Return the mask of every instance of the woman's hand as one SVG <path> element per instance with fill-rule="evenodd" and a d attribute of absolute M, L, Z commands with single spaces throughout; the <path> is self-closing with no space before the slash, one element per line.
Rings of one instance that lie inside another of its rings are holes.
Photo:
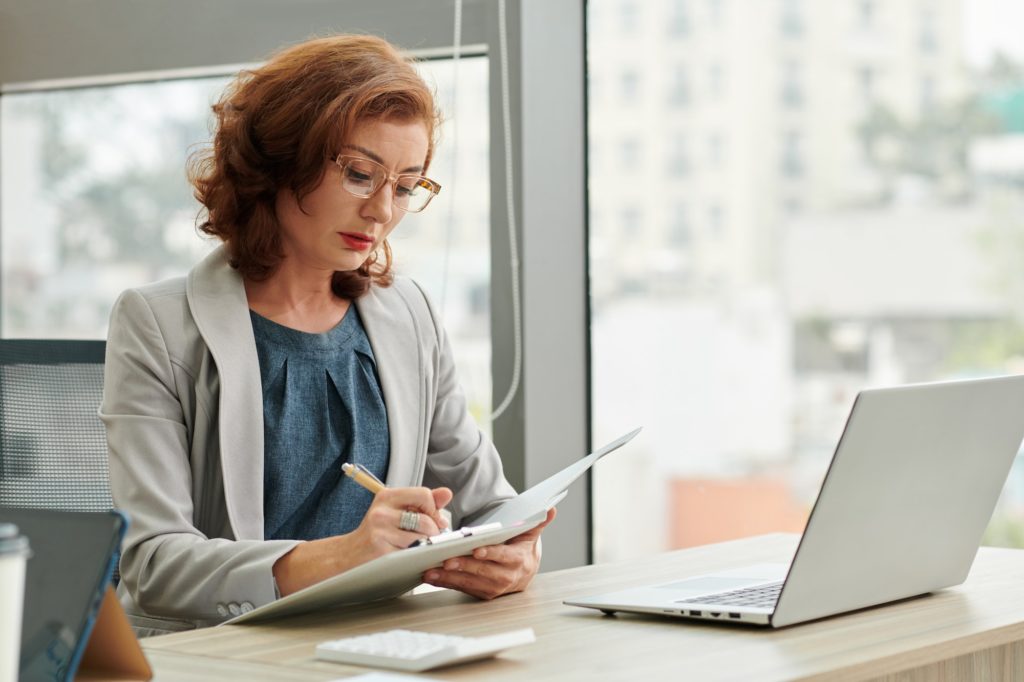
<path fill-rule="evenodd" d="M 542 531 L 555 517 L 557 511 L 553 508 L 548 511 L 547 518 L 540 525 L 502 544 L 477 548 L 471 556 L 453 558 L 446 561 L 441 569 L 432 569 L 425 574 L 424 581 L 429 584 L 458 590 L 480 599 L 489 600 L 502 595 L 522 591 L 529 585 L 539 568 L 540 560 L 539 542 Z"/>
<path fill-rule="evenodd" d="M 452 491 L 447 488 L 430 489 L 423 487 L 410 488 L 387 488 L 376 494 L 359 527 L 348 534 L 300 543 L 274 563 L 273 573 L 282 597 L 383 555 L 406 547 L 424 536 L 437 534 L 447 524 L 438 511 L 452 500 Z M 405 530 L 400 527 L 402 513 L 411 510 L 419 514 L 416 531 Z"/>

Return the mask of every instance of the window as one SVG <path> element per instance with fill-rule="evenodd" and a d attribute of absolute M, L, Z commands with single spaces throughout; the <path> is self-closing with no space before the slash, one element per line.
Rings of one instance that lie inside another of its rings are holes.
<path fill-rule="evenodd" d="M 925 75 L 920 78 L 920 116 L 923 118 L 927 116 L 934 106 L 936 101 L 936 88 L 935 79 L 931 76 Z"/>
<path fill-rule="evenodd" d="M 781 0 L 769 3 L 740 3 L 767 28 L 753 44 L 741 22 L 710 23 L 710 3 L 690 2 L 694 16 L 684 43 L 668 30 L 626 37 L 608 25 L 587 44 L 605 51 L 588 68 L 615 72 L 609 54 L 686 54 L 695 45 L 730 45 L 727 76 L 744 97 L 713 102 L 694 97 L 682 116 L 668 95 L 682 78 L 666 77 L 667 96 L 650 98 L 643 120 L 666 123 L 641 128 L 641 144 L 663 156 L 666 171 L 645 177 L 647 197 L 662 197 L 660 205 L 598 191 L 615 182 L 615 168 L 590 166 L 592 214 L 602 214 L 590 227 L 591 254 L 600 254 L 600 268 L 592 270 L 591 375 L 593 443 L 600 444 L 638 424 L 645 429 L 622 458 L 609 457 L 593 470 L 594 559 L 604 561 L 766 532 L 801 531 L 857 390 L 870 386 L 1015 373 L 1024 351 L 1024 184 L 1024 152 L 1015 93 L 1024 92 L 1024 47 L 991 9 L 989 23 L 960 22 L 960 12 L 981 17 L 980 3 L 930 3 L 936 35 L 933 52 L 923 62 L 913 6 L 889 31 L 886 3 L 848 1 L 841 21 L 814 3 Z M 986 535 L 985 543 L 1024 546 L 1024 458 L 1018 459 Z M 621 134 L 637 135 L 637 110 L 605 101 L 587 113 L 613 154 Z M 648 209 L 652 229 L 644 233 L 644 268 L 631 258 L 637 243 L 620 218 L 629 207 Z M 824 38 L 852 26 L 872 27 L 841 50 Z M 798 12 L 804 36 L 821 36 L 796 47 L 782 26 Z M 704 79 L 708 62 L 688 62 L 692 78 Z M 736 177 L 712 170 L 715 158 L 740 171 Z M 655 520 L 638 528 L 635 518 Z"/>
<path fill-rule="evenodd" d="M 721 204 L 716 202 L 711 204 L 708 208 L 708 231 L 710 235 L 717 238 L 723 234 L 725 226 L 725 212 L 724 208 Z"/>
<path fill-rule="evenodd" d="M 876 14 L 877 6 L 875 0 L 857 0 L 858 19 L 861 29 L 869 30 L 874 26 L 876 19 Z"/>
<path fill-rule="evenodd" d="M 688 73 L 686 67 L 680 64 L 675 66 L 671 72 L 671 81 L 668 88 L 668 102 L 671 107 L 676 108 L 683 108 L 690 102 L 690 91 Z"/>
<path fill-rule="evenodd" d="M 639 16 L 640 8 L 635 0 L 621 0 L 619 8 L 619 14 L 620 20 L 619 29 L 626 33 L 632 33 L 637 30 L 639 23 Z"/>
<path fill-rule="evenodd" d="M 672 138 L 667 165 L 667 171 L 668 175 L 678 178 L 687 176 L 690 171 L 690 163 L 687 139 L 683 134 L 676 134 Z"/>
<path fill-rule="evenodd" d="M 690 19 L 689 0 L 672 0 L 668 23 L 668 29 L 671 36 L 677 39 L 685 38 L 690 33 Z"/>
<path fill-rule="evenodd" d="M 110 309 L 118 294 L 127 287 L 185 274 L 215 243 L 196 234 L 195 224 L 198 208 L 185 177 L 188 151 L 208 141 L 211 121 L 210 107 L 229 80 L 227 76 L 57 90 L 13 92 L 0 96 L 0 195 L 3 199 L 0 217 L 0 334 L 12 338 L 104 338 Z M 446 188 L 425 213 L 408 215 L 392 237 L 397 270 L 421 280 L 443 311 L 472 412 L 485 425 L 490 411 L 489 262 L 489 176 L 486 57 L 464 57 L 459 63 L 459 111 L 450 116 L 430 171 Z M 436 82 L 439 105 L 450 109 L 453 72 L 450 59 L 423 63 L 425 77 Z M 458 167 L 451 158 L 452 125 L 458 122 Z M 457 191 L 449 192 L 451 175 L 457 174 Z M 452 245 L 446 262 L 444 247 Z"/>
<path fill-rule="evenodd" d="M 672 208 L 668 240 L 668 244 L 672 247 L 678 249 L 685 249 L 690 248 L 693 236 L 689 216 L 689 208 L 687 204 L 683 203 L 678 203 Z"/>
<path fill-rule="evenodd" d="M 801 150 L 801 143 L 802 137 L 800 133 L 795 131 L 791 131 L 784 134 L 782 141 L 782 149 L 781 166 L 782 174 L 787 177 L 794 178 L 802 176 L 804 171 Z"/>
<path fill-rule="evenodd" d="M 793 109 L 801 107 L 803 103 L 803 93 L 800 81 L 800 66 L 798 62 L 794 61 L 788 61 L 783 64 L 782 72 L 781 101 L 785 107 Z"/>
<path fill-rule="evenodd" d="M 708 154 L 709 166 L 712 168 L 720 168 L 724 162 L 725 154 L 725 143 L 721 134 L 713 133 L 708 138 Z"/>
<path fill-rule="evenodd" d="M 721 64 L 716 62 L 710 65 L 708 71 L 708 87 L 712 97 L 719 100 L 722 96 L 725 89 L 725 81 L 724 70 Z"/>
<path fill-rule="evenodd" d="M 633 103 L 638 98 L 640 89 L 640 74 L 636 71 L 631 69 L 623 72 L 620 77 L 621 95 L 622 100 L 626 103 Z"/>
<path fill-rule="evenodd" d="M 640 139 L 634 136 L 628 136 L 622 140 L 620 150 L 620 171 L 630 171 L 634 172 L 638 170 L 642 162 L 642 144 Z"/>
<path fill-rule="evenodd" d="M 712 26 L 716 27 L 720 27 L 724 21 L 725 5 L 726 0 L 707 0 L 708 13 Z"/>
<path fill-rule="evenodd" d="M 875 69 L 869 66 L 860 66 L 857 70 L 857 75 L 859 82 L 862 101 L 869 102 L 875 99 L 876 75 Z"/>
<path fill-rule="evenodd" d="M 921 20 L 919 32 L 918 46 L 921 52 L 927 54 L 933 54 L 938 52 L 938 40 L 935 23 L 935 11 L 928 9 L 923 9 L 920 16 Z"/>
<path fill-rule="evenodd" d="M 784 38 L 793 39 L 801 37 L 804 29 L 804 23 L 802 17 L 802 13 L 801 0 L 783 0 L 779 25 L 781 34 Z"/>
<path fill-rule="evenodd" d="M 632 237 L 636 236 L 641 232 L 642 212 L 639 207 L 632 205 L 626 205 L 621 212 L 621 227 L 623 234 Z"/>
<path fill-rule="evenodd" d="M 0 190 L 3 200 L 0 246 L 2 278 L 0 331 L 7 337 L 37 337 L 104 338 L 111 305 L 123 288 L 183 274 L 213 245 L 197 236 L 194 226 L 198 209 L 184 175 L 188 150 L 209 140 L 210 106 L 228 81 L 225 77 L 50 91 L 10 93 L 0 98 L 0 136 L 4 140 Z"/>

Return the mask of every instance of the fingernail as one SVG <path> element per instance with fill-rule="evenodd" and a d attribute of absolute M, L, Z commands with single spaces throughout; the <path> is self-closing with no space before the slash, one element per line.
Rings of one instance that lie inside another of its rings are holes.
<path fill-rule="evenodd" d="M 432 571 L 425 574 L 425 580 L 428 582 L 436 581 L 440 575 L 436 572 Z"/>
<path fill-rule="evenodd" d="M 486 558 L 487 554 L 487 550 L 482 548 L 477 550 L 477 557 L 481 559 Z"/>
<path fill-rule="evenodd" d="M 452 561 L 449 565 L 449 569 L 452 570 L 458 570 L 460 566 L 460 562 L 456 560 Z"/>

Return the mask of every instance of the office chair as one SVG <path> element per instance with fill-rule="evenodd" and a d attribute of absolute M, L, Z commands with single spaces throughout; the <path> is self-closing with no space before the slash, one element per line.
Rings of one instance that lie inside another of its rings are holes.
<path fill-rule="evenodd" d="M 0 339 L 0 506 L 35 507 L 74 511 L 103 511 L 114 508 L 110 491 L 107 447 L 104 427 L 97 414 L 102 397 L 105 341 Z"/>

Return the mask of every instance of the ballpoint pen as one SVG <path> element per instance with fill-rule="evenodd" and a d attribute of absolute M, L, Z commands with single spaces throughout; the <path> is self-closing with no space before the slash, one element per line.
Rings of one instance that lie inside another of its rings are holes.
<path fill-rule="evenodd" d="M 342 464 L 342 472 L 351 478 L 358 484 L 375 495 L 387 486 L 382 482 L 370 471 L 364 466 L 358 463 L 354 464 L 346 462 Z M 441 509 L 437 511 L 445 520 L 449 529 L 451 528 L 451 513 L 446 509 Z"/>
<path fill-rule="evenodd" d="M 382 482 L 370 471 L 364 466 L 358 463 L 354 464 L 346 462 L 342 464 L 342 472 L 351 478 L 358 484 L 375 495 L 387 486 Z"/>

